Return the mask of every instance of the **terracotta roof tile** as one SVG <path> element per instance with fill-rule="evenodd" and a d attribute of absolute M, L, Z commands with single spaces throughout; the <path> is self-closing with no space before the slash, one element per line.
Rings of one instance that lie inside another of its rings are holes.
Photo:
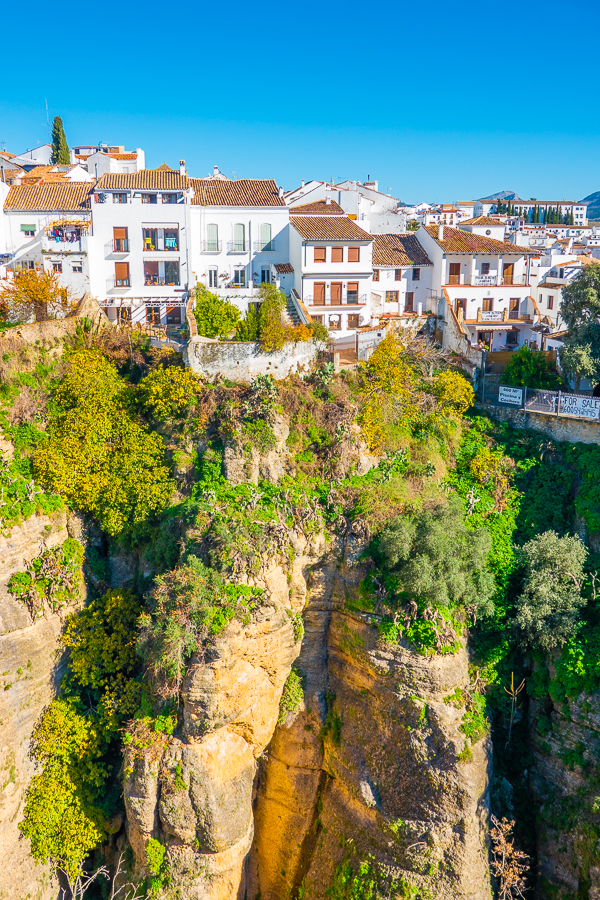
<path fill-rule="evenodd" d="M 83 182 L 61 182 L 38 185 L 19 185 L 10 187 L 4 206 L 4 210 L 43 211 L 77 211 L 89 209 L 90 205 L 89 195 L 93 187 L 93 183 Z"/>
<path fill-rule="evenodd" d="M 210 180 L 194 178 L 190 180 L 194 190 L 193 205 L 213 206 L 264 207 L 282 207 L 286 205 L 284 199 L 279 196 L 279 189 L 273 179 L 240 179 L 233 181 Z"/>
<path fill-rule="evenodd" d="M 178 171 L 150 170 L 145 169 L 134 173 L 108 173 L 102 176 L 97 183 L 96 190 L 100 191 L 109 190 L 138 190 L 183 191 L 191 186 L 191 180 L 186 176 L 181 176 Z"/>
<path fill-rule="evenodd" d="M 434 241 L 447 253 L 488 253 L 492 255 L 500 254 L 525 255 L 535 253 L 535 251 L 503 241 L 499 241 L 486 236 L 479 235 L 456 228 L 444 226 L 444 237 L 440 240 L 438 236 L 438 225 L 423 226 Z"/>
<path fill-rule="evenodd" d="M 459 225 L 485 226 L 489 227 L 493 226 L 498 227 L 504 227 L 504 223 L 498 220 L 488 216 L 480 216 L 477 217 L 461 221 Z"/>
<path fill-rule="evenodd" d="M 111 158 L 121 160 L 133 160 L 137 159 L 137 153 L 113 153 L 109 152 L 108 154 Z"/>
<path fill-rule="evenodd" d="M 431 261 L 415 235 L 397 234 L 380 234 L 374 236 L 373 253 L 373 266 L 387 267 L 432 266 Z"/>
<path fill-rule="evenodd" d="M 275 263 L 275 267 L 276 271 L 280 274 L 290 274 L 294 272 L 292 264 L 288 262 L 284 263 Z"/>
<path fill-rule="evenodd" d="M 290 212 L 291 215 L 346 215 L 345 211 L 337 202 L 332 201 L 328 203 L 322 200 L 314 202 L 291 207 Z"/>
<path fill-rule="evenodd" d="M 166 164 L 166 162 L 162 162 L 164 163 L 157 167 L 154 171 L 176 172 L 177 170 L 173 169 Z"/>
<path fill-rule="evenodd" d="M 348 218 L 335 216 L 300 216 L 290 215 L 290 223 L 301 235 L 305 240 L 346 241 L 373 241 L 374 237 L 362 229 Z"/>

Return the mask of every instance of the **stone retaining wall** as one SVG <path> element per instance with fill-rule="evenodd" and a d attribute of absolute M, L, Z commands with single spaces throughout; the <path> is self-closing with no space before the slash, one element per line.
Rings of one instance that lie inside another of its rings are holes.
<path fill-rule="evenodd" d="M 477 406 L 493 417 L 501 421 L 507 422 L 518 428 L 527 428 L 539 431 L 559 441 L 591 443 L 600 444 L 600 422 L 552 415 L 485 403 L 478 403 Z"/>
<path fill-rule="evenodd" d="M 219 374 L 225 378 L 235 381 L 248 381 L 260 374 L 270 374 L 277 379 L 281 379 L 292 373 L 308 372 L 313 368 L 319 349 L 319 343 L 311 341 L 286 344 L 281 350 L 268 353 L 262 352 L 259 342 L 236 342 L 211 340 L 195 336 L 189 342 L 184 350 L 184 362 L 194 371 L 210 378 Z"/>

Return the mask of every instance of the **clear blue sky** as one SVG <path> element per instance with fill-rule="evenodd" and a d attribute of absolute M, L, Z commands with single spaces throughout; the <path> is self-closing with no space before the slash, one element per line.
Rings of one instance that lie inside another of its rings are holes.
<path fill-rule="evenodd" d="M 273 177 L 288 190 L 304 179 L 379 179 L 379 186 L 406 201 L 473 199 L 505 188 L 540 199 L 578 199 L 600 188 L 600 120 L 594 45 L 600 24 L 600 3 L 586 0 L 570 8 L 564 1 L 487 3 L 480 0 L 367 3 L 311 0 L 301 3 L 263 3 L 126 2 L 85 3 L 61 12 L 33 0 L 2 49 L 4 79 L 0 99 L 0 146 L 15 153 L 47 140 L 45 97 L 51 117 L 62 114 L 69 144 L 106 142 L 145 148 L 148 168 L 185 158 L 190 175 L 208 174 L 214 164 L 234 177 Z"/>

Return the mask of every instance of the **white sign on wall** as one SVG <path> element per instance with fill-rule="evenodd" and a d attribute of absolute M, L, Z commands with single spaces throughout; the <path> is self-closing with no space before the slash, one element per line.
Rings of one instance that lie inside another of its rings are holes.
<path fill-rule="evenodd" d="M 498 310 L 496 311 L 481 311 L 481 321 L 503 321 L 503 310 Z"/>
<path fill-rule="evenodd" d="M 500 386 L 499 391 L 499 400 L 500 402 L 518 405 L 522 405 L 523 390 L 519 388 Z"/>
<path fill-rule="evenodd" d="M 566 394 L 560 394 L 559 414 L 576 416 L 581 418 L 600 419 L 600 398 L 594 397 L 577 396 Z"/>

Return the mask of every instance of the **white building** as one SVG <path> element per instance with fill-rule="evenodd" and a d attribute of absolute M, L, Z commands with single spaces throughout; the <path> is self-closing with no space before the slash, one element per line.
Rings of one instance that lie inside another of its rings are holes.
<path fill-rule="evenodd" d="M 477 345 L 480 341 L 492 350 L 521 346 L 524 342 L 537 339 L 530 327 L 536 322 L 535 302 L 530 295 L 528 251 L 509 243 L 473 233 L 468 229 L 458 229 L 440 225 L 420 228 L 417 234 L 420 243 L 433 264 L 432 287 L 432 298 L 448 305 L 457 319 L 467 331 L 471 344 Z"/>
<path fill-rule="evenodd" d="M 328 200 L 337 203 L 348 217 L 373 234 L 378 233 L 405 233 L 407 222 L 405 208 L 400 206 L 400 201 L 391 195 L 378 191 L 378 181 L 361 183 L 349 180 L 336 184 L 320 181 L 311 181 L 292 191 L 285 193 L 286 201 L 292 210 L 300 205 Z"/>
<path fill-rule="evenodd" d="M 56 272 L 65 286 L 70 288 L 76 296 L 82 296 L 89 288 L 89 251 L 91 220 L 90 199 L 91 184 L 87 182 L 56 181 L 47 184 L 35 185 L 13 185 L 8 189 L 3 206 L 4 249 L 10 256 L 9 266 L 12 270 L 33 269 Z"/>
<path fill-rule="evenodd" d="M 433 265 L 415 234 L 385 234 L 375 236 L 373 244 L 373 274 L 371 311 L 373 316 L 384 315 L 400 316 L 411 315 L 419 315 L 429 310 L 433 275 Z"/>
<path fill-rule="evenodd" d="M 501 202 L 510 202 L 514 208 L 517 215 L 530 218 L 531 213 L 535 210 L 539 211 L 541 220 L 543 223 L 548 210 L 558 211 L 561 217 L 572 215 L 574 226 L 583 226 L 588 224 L 587 215 L 588 202 L 561 200 L 563 201 L 547 201 L 511 199 Z M 477 200 L 474 211 L 474 216 L 488 216 L 492 213 L 497 211 L 497 201 Z"/>
<path fill-rule="evenodd" d="M 295 207 L 291 212 L 289 232 L 289 258 L 294 271 L 294 288 L 313 319 L 321 322 L 333 332 L 347 333 L 369 323 L 372 279 L 372 253 L 373 237 L 347 216 L 339 205 L 322 201 Z"/>
<path fill-rule="evenodd" d="M 190 179 L 193 195 L 191 200 L 189 249 L 192 275 L 190 285 L 200 282 L 205 284 L 210 290 L 228 299 L 245 312 L 261 283 L 278 283 L 286 295 L 290 293 L 293 283 L 288 244 L 289 211 L 283 198 L 283 192 L 272 179 L 242 179 L 230 181 L 221 177 L 218 168 L 214 176 L 203 179 Z"/>
<path fill-rule="evenodd" d="M 46 166 L 51 164 L 52 160 L 53 150 L 52 144 L 44 144 L 37 147 L 12 157 L 11 161 L 15 164 L 22 167 L 27 170 L 32 169 L 40 165 Z"/>

